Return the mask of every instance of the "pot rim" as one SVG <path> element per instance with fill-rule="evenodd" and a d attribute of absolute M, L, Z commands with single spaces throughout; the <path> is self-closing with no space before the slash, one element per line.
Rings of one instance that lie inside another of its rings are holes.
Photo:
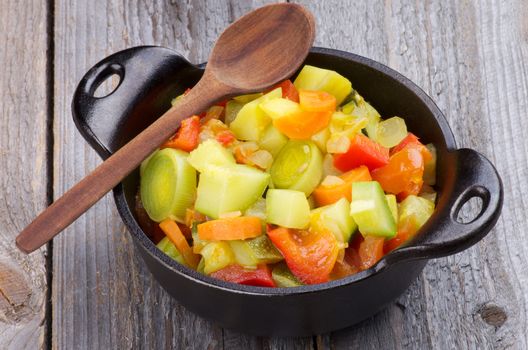
<path fill-rule="evenodd" d="M 121 183 L 114 190 L 114 198 L 119 213 L 129 232 L 135 240 L 135 244 L 140 244 L 156 261 L 172 271 L 198 284 L 214 288 L 226 292 L 241 294 L 263 296 L 291 296 L 319 292 L 331 289 L 344 287 L 351 284 L 360 282 L 379 273 L 393 265 L 399 261 L 388 263 L 392 252 L 386 255 L 374 266 L 358 273 L 344 278 L 319 284 L 287 288 L 281 287 L 272 288 L 235 284 L 210 277 L 178 263 L 159 250 L 153 242 L 146 235 L 137 222 L 126 201 Z M 313 47 L 309 53 L 323 54 L 361 64 L 377 71 L 398 83 L 418 97 L 427 107 L 438 123 L 448 152 L 456 150 L 456 143 L 452 132 L 444 115 L 432 99 L 418 86 L 410 80 L 395 70 L 374 60 L 356 54 L 334 49 L 318 47 Z M 201 71 L 205 68 L 205 63 L 192 65 Z M 425 234 L 421 229 L 415 237 Z M 406 246 L 412 246 L 412 241 Z M 176 53 L 174 50 L 169 50 Z"/>

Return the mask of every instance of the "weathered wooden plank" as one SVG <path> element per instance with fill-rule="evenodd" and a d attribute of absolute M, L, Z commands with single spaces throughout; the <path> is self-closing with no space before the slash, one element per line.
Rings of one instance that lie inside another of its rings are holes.
<path fill-rule="evenodd" d="M 526 348 L 528 340 L 527 308 L 528 296 L 527 243 L 524 237 L 526 203 L 521 195 L 526 189 L 527 140 L 522 136 L 527 124 L 524 114 L 528 106 L 527 92 L 528 30 L 526 19 L 528 8 L 522 1 L 501 2 L 491 0 L 480 2 L 416 2 L 396 1 L 356 2 L 348 7 L 339 1 L 303 2 L 317 14 L 318 24 L 317 44 L 355 52 L 383 62 L 406 75 L 430 94 L 447 116 L 460 146 L 477 149 L 494 161 L 504 180 L 506 199 L 503 215 L 496 229 L 478 245 L 458 255 L 430 262 L 422 275 L 398 301 L 373 318 L 351 328 L 318 338 L 321 347 L 388 348 Z"/>
<path fill-rule="evenodd" d="M 52 297 L 53 303 L 53 331 L 52 342 L 54 348 L 227 348 L 263 347 L 280 348 L 291 343 L 278 339 L 258 339 L 219 328 L 187 311 L 163 291 L 153 279 L 133 250 L 132 244 L 117 214 L 111 199 L 107 196 L 54 241 Z M 56 142 L 54 168 L 55 174 L 54 193 L 57 197 L 100 162 L 94 152 L 84 143 L 71 121 L 70 100 L 77 83 L 88 68 L 108 54 L 135 45 L 159 44 L 174 48 L 194 62 L 202 62 L 206 59 L 214 41 L 224 27 L 237 17 L 264 2 L 210 1 L 176 2 L 156 1 L 141 3 L 134 1 L 104 1 L 84 2 L 57 0 L 55 14 L 55 71 L 56 89 L 54 134 Z M 311 344 L 312 338 L 298 343 L 302 346 Z"/>
<path fill-rule="evenodd" d="M 18 251 L 14 244 L 15 235 L 47 204 L 47 77 L 46 73 L 47 63 L 47 10 L 45 2 L 37 1 L 22 2 L 8 0 L 0 2 L 0 65 L 2 69 L 0 75 L 0 168 L 0 284 L 0 348 L 9 349 L 38 348 L 45 344 L 46 321 L 45 316 L 47 285 L 46 287 L 46 247 L 29 256 Z"/>

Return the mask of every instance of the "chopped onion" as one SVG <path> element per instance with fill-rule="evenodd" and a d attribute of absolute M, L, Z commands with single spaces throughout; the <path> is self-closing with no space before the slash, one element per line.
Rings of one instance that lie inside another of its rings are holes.
<path fill-rule="evenodd" d="M 399 144 L 407 135 L 407 128 L 405 122 L 402 118 L 397 117 L 393 117 L 379 122 L 376 131 L 376 138 L 375 140 L 383 146 L 389 148 L 393 147 Z"/>
<path fill-rule="evenodd" d="M 323 161 L 323 176 L 334 175 L 339 175 L 342 173 L 334 167 L 333 162 L 333 158 L 331 154 L 326 154 Z"/>
<path fill-rule="evenodd" d="M 345 181 L 339 177 L 334 175 L 327 175 L 322 182 L 321 185 L 329 187 L 331 186 L 335 186 L 340 185 L 345 183 Z"/>
<path fill-rule="evenodd" d="M 269 152 L 265 150 L 259 150 L 248 156 L 248 159 L 261 169 L 267 169 L 271 166 L 273 162 L 273 158 L 270 152 Z"/>
<path fill-rule="evenodd" d="M 329 153 L 346 153 L 348 150 L 350 146 L 350 141 L 348 137 L 343 135 L 338 135 L 334 136 L 333 134 L 327 142 L 326 146 L 328 154 Z"/>

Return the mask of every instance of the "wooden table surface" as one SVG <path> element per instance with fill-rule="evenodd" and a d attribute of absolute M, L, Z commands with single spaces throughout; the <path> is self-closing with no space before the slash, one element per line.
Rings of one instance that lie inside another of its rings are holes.
<path fill-rule="evenodd" d="M 292 339 L 252 337 L 221 328 L 187 311 L 159 287 L 138 257 L 109 195 L 46 247 L 27 257 L 14 248 L 14 236 L 42 209 L 101 162 L 79 134 L 72 121 L 70 107 L 73 90 L 84 73 L 99 60 L 116 51 L 136 45 L 154 44 L 172 47 L 195 63 L 204 61 L 221 30 L 234 19 L 267 1 L 141 0 L 50 0 L 1 0 L 0 13 L 0 348 L 122 349 L 203 348 L 243 349 L 256 348 L 350 348 L 373 349 L 387 348 L 446 349 L 528 348 L 528 202 L 526 198 L 528 167 L 528 96 L 528 2 L 520 0 L 444 1 L 367 1 L 302 1 L 317 17 L 316 45 L 346 50 L 375 59 L 401 72 L 422 87 L 434 99 L 448 119 L 460 147 L 473 147 L 491 159 L 502 175 L 506 194 L 502 216 L 494 230 L 481 242 L 460 254 L 430 262 L 418 280 L 396 301 L 379 314 L 351 328 L 311 338 Z"/>

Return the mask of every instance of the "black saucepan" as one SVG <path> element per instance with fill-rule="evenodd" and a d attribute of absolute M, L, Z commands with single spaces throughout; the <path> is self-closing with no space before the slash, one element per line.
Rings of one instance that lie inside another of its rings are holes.
<path fill-rule="evenodd" d="M 409 129 L 427 143 L 433 142 L 438 150 L 437 176 L 439 196 L 435 213 L 409 244 L 387 255 L 374 267 L 350 277 L 318 285 L 304 286 L 291 289 L 279 288 L 272 289 L 231 284 L 207 277 L 176 263 L 156 248 L 139 226 L 134 213 L 135 195 L 138 188 L 138 170 L 131 174 L 113 191 L 118 210 L 132 237 L 136 248 L 154 276 L 171 295 L 190 310 L 225 327 L 257 335 L 307 335 L 335 330 L 352 325 L 376 313 L 400 295 L 420 273 L 429 259 L 450 255 L 462 251 L 482 239 L 494 226 L 500 214 L 503 200 L 503 190 L 501 180 L 495 168 L 484 156 L 470 149 L 457 149 L 454 138 L 444 116 L 434 103 L 420 88 L 397 72 L 379 63 L 357 55 L 331 49 L 313 48 L 305 63 L 337 71 L 351 80 L 355 88 L 385 116 L 397 115 L 405 118 Z M 193 65 L 174 51 L 166 48 L 149 46 L 128 49 L 107 57 L 89 70 L 79 83 L 72 104 L 74 120 L 80 132 L 102 158 L 106 158 L 165 112 L 170 106 L 171 99 L 196 83 L 203 73 L 204 65 Z M 472 196 L 482 198 L 482 208 L 477 217 L 469 223 L 459 223 L 456 218 L 460 209 Z M 114 73 L 120 77 L 120 82 L 116 89 L 106 97 L 96 98 L 93 93 L 101 83 Z"/>

